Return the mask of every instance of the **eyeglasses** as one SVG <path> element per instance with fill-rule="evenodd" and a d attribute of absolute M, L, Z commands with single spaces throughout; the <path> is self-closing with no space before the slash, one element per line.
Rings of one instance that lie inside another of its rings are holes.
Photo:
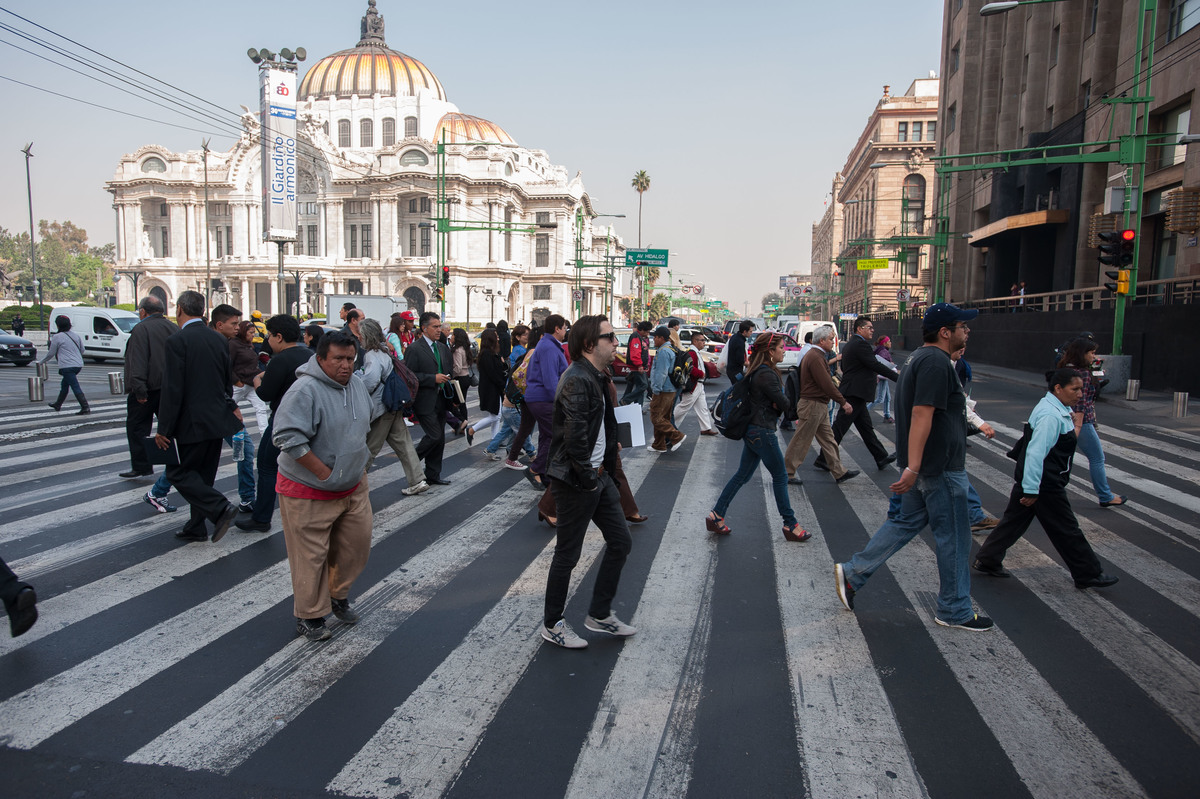
<path fill-rule="evenodd" d="M 618 340 L 617 334 L 614 332 L 607 333 L 603 333 L 598 335 L 598 339 L 607 339 L 614 344 L 616 344 Z"/>

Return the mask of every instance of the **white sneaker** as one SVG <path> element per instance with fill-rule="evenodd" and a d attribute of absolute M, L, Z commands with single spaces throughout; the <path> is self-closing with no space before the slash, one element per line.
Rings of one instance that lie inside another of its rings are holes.
<path fill-rule="evenodd" d="M 490 461 L 497 461 L 501 460 L 503 456 L 501 456 L 499 452 L 488 452 L 487 453 L 485 449 L 485 454 Z"/>
<path fill-rule="evenodd" d="M 687 435 L 683 435 L 675 444 L 670 446 L 670 451 L 674 452 L 678 450 L 684 443 L 688 437 Z"/>
<path fill-rule="evenodd" d="M 568 649 L 580 649 L 588 647 L 588 642 L 576 634 L 561 618 L 552 628 L 543 626 L 541 630 L 542 637 L 547 641 Z"/>
<path fill-rule="evenodd" d="M 404 421 L 407 428 L 408 427 L 414 427 L 415 425 L 413 422 L 406 418 Z"/>
<path fill-rule="evenodd" d="M 417 495 L 429 489 L 430 487 L 427 481 L 423 480 L 415 485 L 402 489 L 402 494 L 409 496 Z"/>
<path fill-rule="evenodd" d="M 585 617 L 585 627 L 589 630 L 596 632 L 601 632 L 620 637 L 626 637 L 634 635 L 637 631 L 637 629 L 621 621 L 614 615 L 610 613 L 611 614 L 607 618 L 598 620 L 590 616 Z"/>

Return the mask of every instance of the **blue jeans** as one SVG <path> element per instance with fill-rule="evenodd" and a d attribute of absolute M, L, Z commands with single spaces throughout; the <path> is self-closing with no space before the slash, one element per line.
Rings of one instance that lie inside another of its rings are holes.
<path fill-rule="evenodd" d="M 735 495 L 754 475 L 761 460 L 772 476 L 772 485 L 777 507 L 785 525 L 795 525 L 797 521 L 790 503 L 787 485 L 787 471 L 775 430 L 750 424 L 743 439 L 743 450 L 739 467 L 724 488 L 713 510 L 723 519 Z"/>
<path fill-rule="evenodd" d="M 857 592 L 870 576 L 894 554 L 929 525 L 933 533 L 940 586 L 937 602 L 938 618 L 953 624 L 967 621 L 974 617 L 970 596 L 970 578 L 968 563 L 971 551 L 971 535 L 967 512 L 967 497 L 969 485 L 965 471 L 953 471 L 930 477 L 920 476 L 912 489 L 898 498 L 900 507 L 895 513 L 889 506 L 888 518 L 872 537 L 865 548 L 844 565 L 847 580 Z"/>
<path fill-rule="evenodd" d="M 81 371 L 81 367 L 66 367 L 58 370 L 62 379 L 59 393 L 54 405 L 57 409 L 63 404 L 69 391 L 73 393 L 76 399 L 82 407 L 87 407 L 88 403 L 77 378 L 77 374 Z"/>
<path fill-rule="evenodd" d="M 520 425 L 521 414 L 519 408 L 502 406 L 500 413 L 501 423 L 498 427 L 495 434 L 485 449 L 487 454 L 494 454 L 502 447 L 507 447 L 515 436 L 516 432 Z M 536 451 L 531 441 L 527 436 L 524 446 L 524 452 L 532 458 Z"/>
<path fill-rule="evenodd" d="M 1113 500 L 1115 496 L 1108 485 L 1105 466 L 1105 456 L 1094 423 L 1084 423 L 1078 435 L 1077 448 L 1088 459 L 1091 482 L 1100 502 L 1107 502 Z"/>
<path fill-rule="evenodd" d="M 245 439 L 243 460 L 237 463 L 238 471 L 238 490 L 240 502 L 244 504 L 253 504 L 256 498 L 255 487 L 254 458 L 254 446 L 252 438 L 247 434 Z M 224 438 L 225 442 L 232 448 L 232 436 Z"/>
<path fill-rule="evenodd" d="M 158 478 L 148 493 L 157 498 L 165 498 L 169 493 L 171 485 L 164 472 L 159 474 Z"/>
<path fill-rule="evenodd" d="M 891 381 L 886 379 L 877 380 L 877 389 L 874 401 L 867 404 L 868 410 L 874 406 L 882 403 L 883 407 L 883 415 L 884 419 L 890 419 Z"/>
<path fill-rule="evenodd" d="M 968 512 L 968 518 L 971 526 L 981 522 L 987 517 L 982 508 L 981 499 L 972 484 L 968 481 L 968 492 L 967 496 Z M 889 502 L 888 519 L 894 518 L 899 513 L 901 506 L 901 495 L 892 493 Z"/>

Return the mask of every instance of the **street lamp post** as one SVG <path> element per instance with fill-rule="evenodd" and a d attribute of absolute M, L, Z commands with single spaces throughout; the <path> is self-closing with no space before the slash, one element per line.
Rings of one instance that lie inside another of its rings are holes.
<path fill-rule="evenodd" d="M 574 265 L 576 269 L 575 291 L 578 299 L 574 300 L 576 319 L 581 315 L 582 305 L 582 269 L 586 266 L 595 266 L 608 267 L 606 254 L 606 261 L 594 262 L 585 260 L 583 256 L 583 208 L 581 204 L 576 213 L 576 249 Z M 625 214 L 588 214 L 588 219 L 605 218 L 625 218 Z M 611 227 L 609 233 L 611 237 Z"/>
<path fill-rule="evenodd" d="M 25 159 L 27 175 L 27 186 L 30 232 L 30 253 L 31 267 L 34 283 L 37 287 L 37 301 L 39 308 L 39 322 L 42 329 L 47 330 L 40 282 L 37 278 L 35 245 L 34 240 L 34 220 L 32 206 L 31 174 L 29 161 L 32 156 L 32 141 L 22 151 L 25 155 Z"/>

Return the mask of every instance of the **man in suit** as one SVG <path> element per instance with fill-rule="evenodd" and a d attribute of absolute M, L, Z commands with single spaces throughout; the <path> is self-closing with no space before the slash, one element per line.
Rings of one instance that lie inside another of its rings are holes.
<path fill-rule="evenodd" d="M 166 340 L 166 359 L 160 401 L 156 442 L 160 449 L 168 449 L 173 438 L 178 446 L 180 464 L 166 466 L 166 477 L 191 507 L 190 520 L 176 536 L 187 542 L 208 540 L 204 519 L 214 522 L 212 542 L 220 541 L 238 512 L 238 506 L 229 502 L 213 487 L 220 457 L 222 441 L 242 428 L 241 415 L 232 397 L 232 373 L 227 342 L 221 335 L 204 324 L 205 299 L 196 291 L 184 291 L 178 297 L 175 314 L 181 330 Z"/>
<path fill-rule="evenodd" d="M 860 315 L 855 320 L 854 333 L 843 347 L 841 359 L 843 377 L 839 390 L 852 409 L 848 412 L 842 407 L 832 427 L 835 441 L 839 444 L 851 425 L 857 429 L 880 470 L 896 460 L 895 454 L 889 454 L 876 436 L 867 403 L 873 402 L 876 392 L 876 375 L 895 381 L 898 375 L 877 361 L 871 343 L 874 329 L 872 320 L 868 316 Z M 818 456 L 816 463 L 817 468 L 829 470 L 822 457 Z"/>
<path fill-rule="evenodd" d="M 153 419 L 158 410 L 166 356 L 165 351 L 166 340 L 178 331 L 178 327 L 164 316 L 166 308 L 163 302 L 154 296 L 147 296 L 140 301 L 138 308 L 139 323 L 131 330 L 125 357 L 125 384 L 128 395 L 126 429 L 132 468 L 118 475 L 123 478 L 137 478 L 151 475 L 154 469 L 146 454 L 143 441 L 151 432 Z M 161 491 L 151 491 L 148 495 L 166 507 L 171 507 L 164 501 L 169 485 L 162 484 Z M 158 508 L 159 504 L 146 500 Z"/>
<path fill-rule="evenodd" d="M 414 410 L 424 435 L 416 447 L 417 456 L 425 461 L 425 480 L 431 485 L 449 485 L 451 481 L 441 478 L 441 468 L 445 444 L 444 433 L 444 416 L 452 390 L 449 385 L 453 357 L 447 345 L 441 341 L 442 327 L 440 316 L 430 310 L 421 314 L 419 321 L 421 335 L 405 350 L 404 362 L 418 379 L 420 387 L 414 402 Z"/>

